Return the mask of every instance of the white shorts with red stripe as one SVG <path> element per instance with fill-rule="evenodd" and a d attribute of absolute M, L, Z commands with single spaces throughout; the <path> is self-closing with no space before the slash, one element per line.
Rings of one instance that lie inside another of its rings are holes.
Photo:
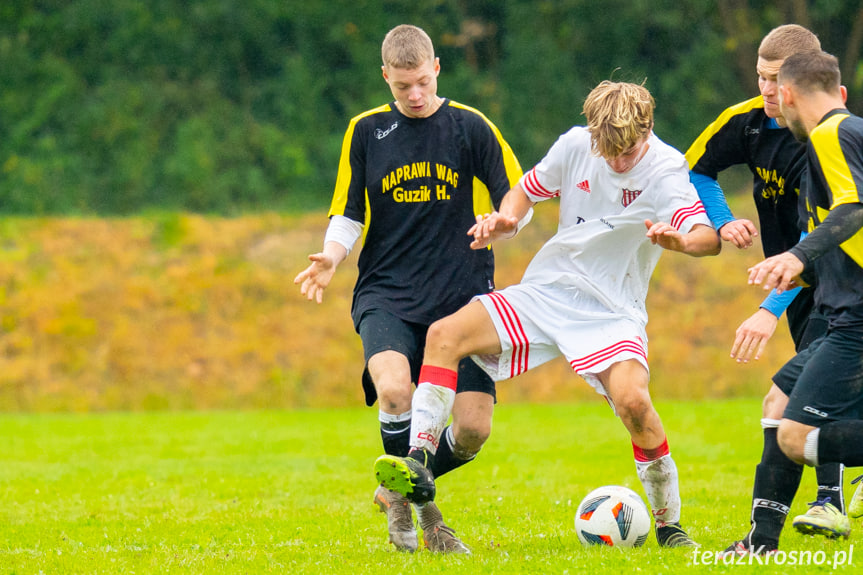
<path fill-rule="evenodd" d="M 594 298 L 574 288 L 562 288 L 552 285 L 517 284 L 495 292 L 473 298 L 483 304 L 491 317 L 501 342 L 502 352 L 498 355 L 471 356 L 495 381 L 509 379 L 562 355 L 566 358 L 575 372 L 581 376 L 599 393 L 605 397 L 606 392 L 596 376 L 615 363 L 636 358 L 647 370 L 647 336 L 643 325 L 631 317 L 610 310 Z"/>

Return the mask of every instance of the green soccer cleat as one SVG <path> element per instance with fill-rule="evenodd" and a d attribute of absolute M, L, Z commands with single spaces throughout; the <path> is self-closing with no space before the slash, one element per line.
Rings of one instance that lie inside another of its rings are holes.
<path fill-rule="evenodd" d="M 399 457 L 387 454 L 378 458 L 374 465 L 376 479 L 381 486 L 401 494 L 413 503 L 421 504 L 433 501 L 435 494 L 435 485 L 432 473 L 424 464 L 412 457 Z M 423 455 L 428 459 L 427 453 L 423 451 Z"/>
<path fill-rule="evenodd" d="M 858 483 L 857 487 L 848 505 L 847 511 L 849 517 L 856 518 L 863 517 L 863 474 L 850 482 L 853 484 Z"/>
<path fill-rule="evenodd" d="M 814 535 L 822 535 L 830 539 L 841 537 L 848 538 L 850 531 L 850 522 L 847 516 L 843 515 L 830 501 L 829 497 L 810 503 L 810 508 L 805 514 L 795 517 L 792 524 L 797 531 L 803 534 Z"/>
<path fill-rule="evenodd" d="M 657 524 L 656 529 L 656 535 L 657 541 L 660 547 L 674 548 L 683 547 L 698 547 L 698 544 L 691 539 L 678 522 L 669 522 L 661 525 Z"/>

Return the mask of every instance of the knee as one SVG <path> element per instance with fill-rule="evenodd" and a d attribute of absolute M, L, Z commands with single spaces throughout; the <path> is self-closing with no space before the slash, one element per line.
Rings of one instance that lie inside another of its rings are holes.
<path fill-rule="evenodd" d="M 485 420 L 479 421 L 473 420 L 466 424 L 460 423 L 453 426 L 453 435 L 455 444 L 454 451 L 456 455 L 464 459 L 471 457 L 477 453 L 482 447 L 489 437 L 491 432 L 491 420 Z"/>
<path fill-rule="evenodd" d="M 458 323 L 450 320 L 449 318 L 444 318 L 435 322 L 429 327 L 426 338 L 426 353 L 432 353 L 436 356 L 444 356 L 450 359 L 455 360 L 461 359 L 458 349 L 458 345 L 463 339 Z"/>
<path fill-rule="evenodd" d="M 410 381 L 402 381 L 394 379 L 384 378 L 379 381 L 375 381 L 375 386 L 377 393 L 380 406 L 390 413 L 401 413 L 410 409 L 412 396 L 412 385 Z"/>
<path fill-rule="evenodd" d="M 628 427 L 637 431 L 643 430 L 648 419 L 649 414 L 654 410 L 649 395 L 642 393 L 633 393 L 626 395 L 622 398 L 615 399 L 614 405 L 619 417 L 625 422 L 629 423 Z"/>
<path fill-rule="evenodd" d="M 778 429 L 777 436 L 777 441 L 782 452 L 790 459 L 798 464 L 805 464 L 804 453 L 805 435 L 801 435 L 795 428 L 787 423 L 787 420 L 783 420 Z"/>
<path fill-rule="evenodd" d="M 768 393 L 764 398 L 762 406 L 762 416 L 767 419 L 773 419 L 777 420 L 781 419 L 788 402 L 788 396 L 780 389 L 776 385 L 772 385 Z"/>

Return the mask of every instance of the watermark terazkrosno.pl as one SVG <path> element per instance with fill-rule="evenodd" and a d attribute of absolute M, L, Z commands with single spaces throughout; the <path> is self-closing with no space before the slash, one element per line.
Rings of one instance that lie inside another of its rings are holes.
<path fill-rule="evenodd" d="M 749 553 L 739 555 L 734 553 L 727 553 L 719 551 L 711 551 L 693 550 L 693 564 L 698 565 L 760 565 L 815 566 L 828 565 L 835 569 L 845 566 L 853 565 L 854 546 L 852 543 L 847 550 L 833 550 L 832 556 L 823 550 L 814 551 L 810 550 L 778 550 L 768 553 L 762 554 L 756 549 Z"/>

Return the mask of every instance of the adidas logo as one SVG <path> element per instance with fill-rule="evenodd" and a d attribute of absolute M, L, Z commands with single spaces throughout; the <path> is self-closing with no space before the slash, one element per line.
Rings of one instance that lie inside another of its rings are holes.
<path fill-rule="evenodd" d="M 588 180 L 585 180 L 577 184 L 577 188 L 588 193 L 592 192 L 591 191 L 590 189 Z"/>

